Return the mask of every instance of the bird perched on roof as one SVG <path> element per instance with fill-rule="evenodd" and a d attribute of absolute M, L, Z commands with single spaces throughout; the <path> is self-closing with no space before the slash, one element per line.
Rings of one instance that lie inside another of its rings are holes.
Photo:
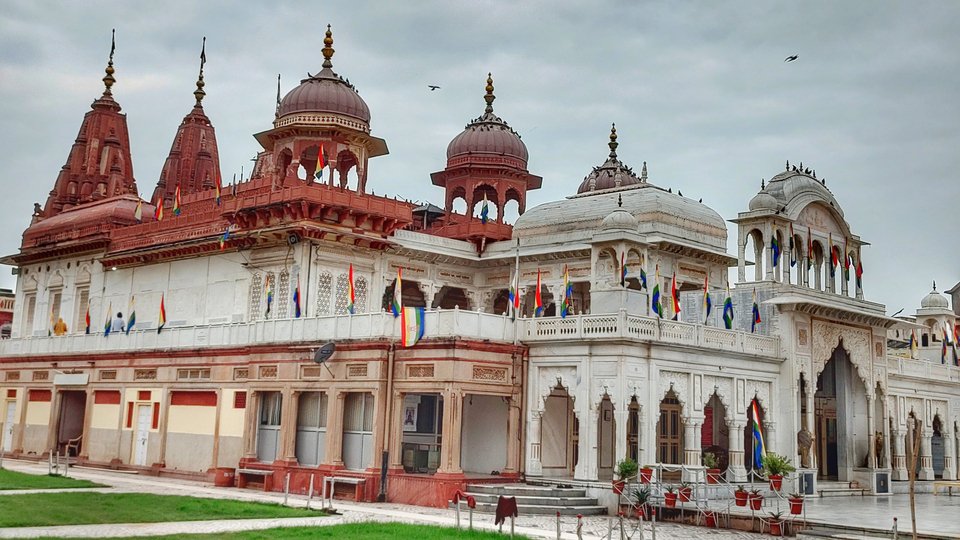
<path fill-rule="evenodd" d="M 796 54 L 795 54 L 785 58 L 784 62 L 792 62 L 798 59 L 798 55 Z"/>
<path fill-rule="evenodd" d="M 432 91 L 434 91 L 440 89 L 441 87 L 437 85 L 428 85 L 428 88 Z"/>

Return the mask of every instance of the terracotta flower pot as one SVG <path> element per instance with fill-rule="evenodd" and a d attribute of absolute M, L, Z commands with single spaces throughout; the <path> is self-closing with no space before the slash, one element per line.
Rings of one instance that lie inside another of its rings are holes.
<path fill-rule="evenodd" d="M 617 480 L 612 482 L 612 486 L 614 493 L 618 494 L 618 495 L 622 494 L 626 484 L 626 482 L 621 480 Z"/>
<path fill-rule="evenodd" d="M 773 536 L 782 536 L 782 522 L 773 520 L 775 521 L 769 521 L 770 533 Z"/>
<path fill-rule="evenodd" d="M 771 475 L 767 478 L 769 479 L 770 488 L 775 491 L 780 491 L 782 486 L 782 482 L 783 478 L 782 475 Z"/>
<path fill-rule="evenodd" d="M 761 510 L 762 505 L 763 497 L 762 495 L 751 495 L 749 498 L 750 505 L 753 510 L 757 511 Z"/>
<path fill-rule="evenodd" d="M 705 515 L 705 526 L 712 528 L 717 528 L 716 514 L 713 512 L 706 512 Z"/>
<path fill-rule="evenodd" d="M 721 472 L 720 469 L 707 469 L 706 476 L 707 484 L 718 484 L 720 480 L 720 476 Z"/>
<path fill-rule="evenodd" d="M 637 518 L 641 520 L 645 518 L 645 509 L 644 505 L 635 505 L 634 507 L 634 511 Z"/>
<path fill-rule="evenodd" d="M 804 498 L 790 498 L 789 501 L 790 509 L 790 513 L 795 515 L 799 515 L 803 513 L 803 508 Z"/>
<path fill-rule="evenodd" d="M 677 497 L 678 497 L 677 493 L 664 493 L 664 499 L 665 505 L 670 508 L 676 507 Z"/>
<path fill-rule="evenodd" d="M 736 506 L 743 507 L 747 506 L 748 497 L 749 493 L 746 491 L 735 491 L 734 493 Z"/>
<path fill-rule="evenodd" d="M 650 484 L 652 480 L 653 468 L 641 468 L 639 471 L 639 478 L 641 483 L 646 484 Z"/>
<path fill-rule="evenodd" d="M 683 487 L 678 490 L 679 498 L 680 502 L 690 502 L 692 495 L 692 487 Z"/>

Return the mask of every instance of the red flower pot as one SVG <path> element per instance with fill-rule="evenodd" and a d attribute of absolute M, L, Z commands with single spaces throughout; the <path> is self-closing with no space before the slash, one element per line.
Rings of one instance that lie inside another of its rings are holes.
<path fill-rule="evenodd" d="M 790 509 L 790 513 L 796 515 L 800 515 L 803 511 L 804 498 L 790 498 L 789 501 Z"/>
<path fill-rule="evenodd" d="M 715 512 L 706 512 L 705 515 L 705 525 L 708 527 L 715 528 L 717 527 L 716 516 Z"/>
<path fill-rule="evenodd" d="M 769 479 L 770 488 L 775 491 L 780 491 L 782 486 L 782 482 L 783 478 L 782 475 L 771 475 L 767 478 Z"/>
<path fill-rule="evenodd" d="M 769 523 L 770 531 L 771 536 L 782 536 L 782 522 L 778 521 L 770 521 Z"/>
<path fill-rule="evenodd" d="M 744 491 L 735 491 L 734 493 L 736 506 L 743 507 L 747 506 L 748 496 L 748 492 Z"/>
<path fill-rule="evenodd" d="M 616 481 L 612 481 L 613 492 L 619 495 L 622 494 L 626 484 L 626 482 L 621 480 Z"/>
<path fill-rule="evenodd" d="M 653 468 L 641 468 L 639 471 L 639 478 L 641 483 L 646 484 L 650 484 L 652 480 Z"/>
<path fill-rule="evenodd" d="M 751 495 L 749 498 L 750 505 L 753 510 L 757 511 L 761 510 L 762 503 L 763 499 L 763 495 Z"/>
<path fill-rule="evenodd" d="M 677 493 L 664 493 L 664 501 L 666 506 L 672 508 L 676 506 L 677 498 L 678 497 Z"/>
<path fill-rule="evenodd" d="M 679 498 L 680 502 L 690 502 L 692 495 L 692 487 L 683 487 L 678 490 Z"/>
<path fill-rule="evenodd" d="M 643 505 L 635 505 L 634 508 L 635 514 L 637 518 L 641 520 L 645 518 L 645 509 Z"/>
<path fill-rule="evenodd" d="M 720 469 L 707 469 L 706 476 L 707 484 L 718 484 L 720 479 L 720 475 L 721 473 Z"/>

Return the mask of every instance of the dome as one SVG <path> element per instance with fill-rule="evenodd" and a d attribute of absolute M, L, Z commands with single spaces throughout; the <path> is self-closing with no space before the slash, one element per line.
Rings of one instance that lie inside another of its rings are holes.
<path fill-rule="evenodd" d="M 333 71 L 331 59 L 334 52 L 332 34 L 329 25 L 327 31 L 322 52 L 325 58 L 321 71 L 302 80 L 299 86 L 290 91 L 280 102 L 277 112 L 279 118 L 296 113 L 329 113 L 347 116 L 360 121 L 365 124 L 369 124 L 370 118 L 369 108 L 353 86 Z"/>
<path fill-rule="evenodd" d="M 947 299 L 937 291 L 934 284 L 934 288 L 921 302 L 921 308 L 926 309 L 949 309 L 949 304 Z"/>
<path fill-rule="evenodd" d="M 778 207 L 777 199 L 764 191 L 761 191 L 749 201 L 749 210 L 753 211 L 762 210 L 770 210 L 775 211 Z"/>
<path fill-rule="evenodd" d="M 489 154 L 507 156 L 515 158 L 522 162 L 521 166 L 525 168 L 528 157 L 528 150 L 519 135 L 500 118 L 494 114 L 492 104 L 495 99 L 492 76 L 488 74 L 485 99 L 487 105 L 483 115 L 475 119 L 465 127 L 464 131 L 452 139 L 447 148 L 447 162 L 459 156 L 478 154 Z"/>
<path fill-rule="evenodd" d="M 805 207 L 812 203 L 819 203 L 832 208 L 843 218 L 844 213 L 835 197 L 825 185 L 825 180 L 819 180 L 811 172 L 797 170 L 784 171 L 774 176 L 760 193 L 769 195 L 775 199 L 775 205 L 771 207 L 765 206 L 754 207 L 754 200 L 758 204 L 769 204 L 769 200 L 754 198 L 750 204 L 750 210 L 777 210 L 784 206 L 786 215 L 794 217 Z"/>
<path fill-rule="evenodd" d="M 578 189 L 578 194 L 640 184 L 646 181 L 646 163 L 644 162 L 643 170 L 639 179 L 632 170 L 617 159 L 616 148 L 618 147 L 616 130 L 614 125 L 611 130 L 609 143 L 610 153 L 606 161 L 600 166 L 593 169 L 584 179 Z"/>
<path fill-rule="evenodd" d="M 600 224 L 600 228 L 604 230 L 627 230 L 636 231 L 639 225 L 638 220 L 631 214 L 620 207 L 606 216 Z"/>

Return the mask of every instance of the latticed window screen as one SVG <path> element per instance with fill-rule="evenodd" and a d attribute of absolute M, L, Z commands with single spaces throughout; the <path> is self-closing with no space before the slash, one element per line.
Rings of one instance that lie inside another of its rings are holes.
<path fill-rule="evenodd" d="M 263 291 L 264 299 L 262 308 L 265 317 L 273 319 L 277 318 L 277 311 L 278 307 L 277 302 L 278 286 L 275 273 L 273 272 L 268 272 L 265 279 L 269 281 L 270 289 L 273 295 L 273 300 L 270 304 L 270 314 L 266 316 L 267 302 L 266 280 L 264 283 Z"/>
<path fill-rule="evenodd" d="M 331 272 L 323 271 L 318 275 L 317 300 L 317 316 L 330 315 L 330 304 L 333 278 Z"/>
<path fill-rule="evenodd" d="M 254 273 L 251 279 L 249 302 L 249 309 L 248 318 L 251 322 L 262 318 L 263 313 L 260 307 L 263 293 L 263 283 L 261 273 Z"/>
<path fill-rule="evenodd" d="M 279 282 L 279 289 L 276 293 L 277 295 L 276 299 L 277 318 L 288 318 L 290 299 L 290 273 L 285 269 L 280 273 Z"/>
<path fill-rule="evenodd" d="M 348 295 L 349 279 L 346 273 L 339 275 L 337 278 L 336 289 L 335 314 L 339 315 L 348 313 L 347 308 L 349 302 Z"/>
<path fill-rule="evenodd" d="M 365 277 L 360 276 L 355 278 L 355 313 L 365 313 L 367 310 L 367 303 L 368 285 Z"/>

